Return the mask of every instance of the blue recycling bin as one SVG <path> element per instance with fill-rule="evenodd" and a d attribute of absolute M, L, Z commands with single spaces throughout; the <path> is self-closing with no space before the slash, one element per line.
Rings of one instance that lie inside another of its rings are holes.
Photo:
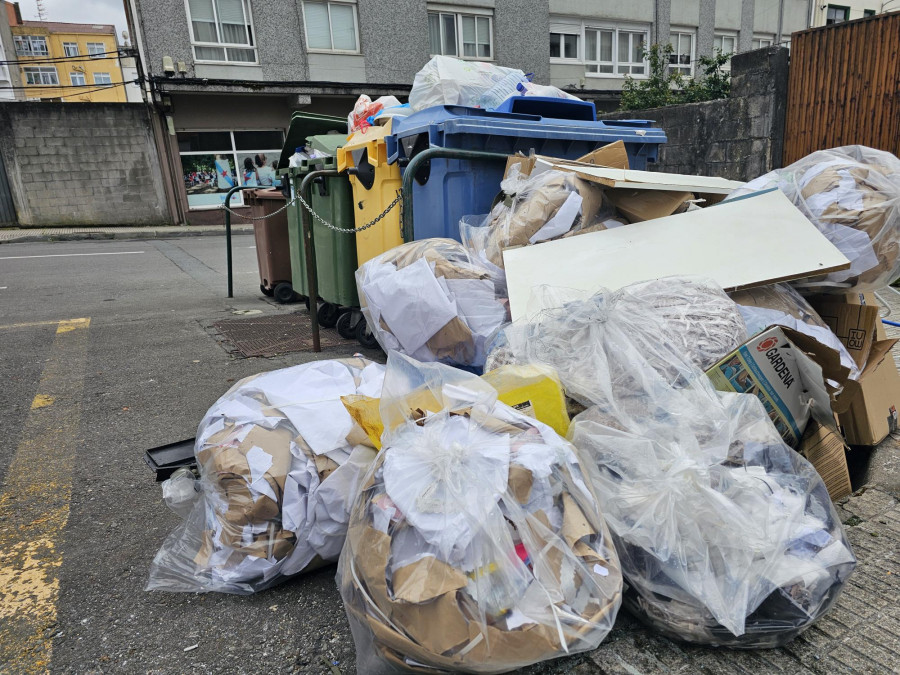
<path fill-rule="evenodd" d="M 649 120 L 598 121 L 593 103 L 543 97 L 512 97 L 495 110 L 458 106 L 437 106 L 425 109 L 404 118 L 395 118 L 391 135 L 385 138 L 388 163 L 398 163 L 402 172 L 411 158 L 423 150 L 434 147 L 476 150 L 512 155 L 519 151 L 566 159 L 576 159 L 604 145 L 619 140 L 624 141 L 631 169 L 645 170 L 648 161 L 656 161 L 659 145 L 667 140 L 663 130 L 652 127 Z M 419 169 L 413 183 L 413 206 L 414 238 L 446 237 L 460 241 L 459 220 L 466 215 L 487 213 L 499 190 L 504 171 L 503 163 L 484 161 L 434 159 Z"/>

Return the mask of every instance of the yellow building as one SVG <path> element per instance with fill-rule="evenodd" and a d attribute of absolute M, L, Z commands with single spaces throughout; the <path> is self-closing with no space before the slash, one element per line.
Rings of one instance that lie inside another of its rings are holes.
<path fill-rule="evenodd" d="M 19 20 L 11 25 L 16 56 L 26 99 L 47 99 L 77 102 L 126 102 L 126 96 L 122 70 L 119 60 L 118 47 L 114 25 L 64 23 Z"/>

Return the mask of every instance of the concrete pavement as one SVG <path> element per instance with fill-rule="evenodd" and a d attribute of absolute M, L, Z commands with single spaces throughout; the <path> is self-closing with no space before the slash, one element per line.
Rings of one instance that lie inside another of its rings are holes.
<path fill-rule="evenodd" d="M 235 299 L 225 299 L 224 241 L 215 237 L 189 237 L 169 240 L 15 243 L 0 247 L 0 360 L 5 386 L 0 388 L 0 596 L 0 673 L 213 673 L 254 672 L 335 674 L 356 672 L 353 644 L 330 567 L 253 596 L 187 595 L 143 591 L 150 559 L 179 521 L 165 506 L 142 457 L 144 449 L 193 436 L 203 413 L 237 378 L 314 359 L 350 355 L 357 346 L 264 359 L 241 359 L 225 351 L 206 331 L 213 322 L 251 309 L 270 314 L 303 310 L 302 305 L 279 306 L 259 294 L 253 238 L 235 236 Z M 839 506 L 861 564 L 831 614 L 784 649 L 750 652 L 685 647 L 654 635 L 621 611 L 615 630 L 597 651 L 532 667 L 526 673 L 635 674 L 690 673 L 890 673 L 900 661 L 898 640 L 900 509 L 893 489 L 874 483 Z M 895 439 L 881 451 L 896 458 Z"/>
<path fill-rule="evenodd" d="M 0 243 L 53 242 L 57 241 L 157 239 L 185 237 L 225 235 L 224 225 L 196 225 L 192 226 L 112 227 L 65 227 L 43 228 L 0 228 Z M 235 218 L 232 227 L 233 234 L 248 234 L 253 232 L 253 225 Z"/>

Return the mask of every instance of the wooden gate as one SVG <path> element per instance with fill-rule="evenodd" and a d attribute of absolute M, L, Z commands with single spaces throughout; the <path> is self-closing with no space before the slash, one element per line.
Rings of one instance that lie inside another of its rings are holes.
<path fill-rule="evenodd" d="M 783 164 L 787 165 L 814 151 L 843 145 L 860 144 L 889 151 L 900 157 L 900 11 L 863 19 L 799 32 L 792 34 L 790 67 L 783 156 Z"/>

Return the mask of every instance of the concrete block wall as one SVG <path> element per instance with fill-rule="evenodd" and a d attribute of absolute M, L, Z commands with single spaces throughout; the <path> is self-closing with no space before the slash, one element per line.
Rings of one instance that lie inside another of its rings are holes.
<path fill-rule="evenodd" d="M 19 224 L 23 226 L 112 225 L 150 225 L 173 224 L 168 210 L 158 154 L 153 140 L 148 109 L 144 104 L 27 102 L 23 103 L 0 103 L 0 151 L 7 173 Z"/>
<path fill-rule="evenodd" d="M 728 99 L 636 111 L 619 112 L 600 115 L 601 119 L 650 119 L 666 132 L 669 141 L 661 147 L 658 163 L 650 165 L 651 170 L 676 173 L 714 176 L 737 180 L 750 180 L 782 165 L 782 156 L 788 73 L 788 49 L 773 47 L 735 55 L 732 60 L 732 91 Z"/>

